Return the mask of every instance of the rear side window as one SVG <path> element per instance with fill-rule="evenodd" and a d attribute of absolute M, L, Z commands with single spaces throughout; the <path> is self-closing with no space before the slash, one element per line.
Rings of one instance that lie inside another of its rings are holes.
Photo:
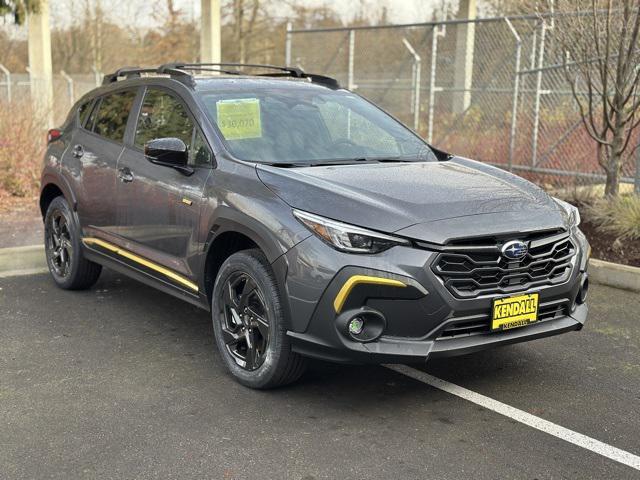
<path fill-rule="evenodd" d="M 194 125 L 185 108 L 178 99 L 162 90 L 149 89 L 146 94 L 142 105 L 136 128 L 135 145 L 142 148 L 146 142 L 159 138 L 173 137 L 180 139 L 190 148 L 194 130 Z"/>
<path fill-rule="evenodd" d="M 87 130 L 93 130 L 93 128 L 101 100 L 97 99 L 94 103 L 92 107 L 90 109 L 90 115 L 89 113 L 87 121 L 83 124 L 83 128 Z"/>
<path fill-rule="evenodd" d="M 90 112 L 90 108 L 89 108 L 92 104 L 92 100 L 91 100 L 84 103 L 79 107 L 78 112 L 78 117 L 80 126 L 84 126 L 88 116 Z"/>
<path fill-rule="evenodd" d="M 98 109 L 93 131 L 97 134 L 111 140 L 118 142 L 123 142 L 128 118 L 136 95 L 134 91 L 123 91 L 104 96 Z"/>

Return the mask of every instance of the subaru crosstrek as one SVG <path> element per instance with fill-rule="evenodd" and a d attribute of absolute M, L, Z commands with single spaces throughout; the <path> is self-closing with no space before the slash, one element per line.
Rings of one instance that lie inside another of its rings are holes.
<path fill-rule="evenodd" d="M 102 86 L 85 95 L 72 109 L 62 128 L 50 130 L 44 162 L 40 205 L 45 224 L 46 256 L 51 275 L 62 289 L 83 289 L 95 284 L 103 265 L 211 311 L 216 343 L 226 367 L 240 383 L 257 389 L 292 383 L 303 373 L 306 357 L 342 362 L 393 363 L 423 361 L 431 357 L 456 355 L 581 329 L 586 319 L 587 267 L 590 248 L 579 228 L 578 209 L 549 195 L 531 183 L 504 170 L 438 150 L 384 111 L 325 76 L 309 74 L 297 68 L 224 64 L 169 64 L 153 69 L 126 68 L 106 76 Z"/>

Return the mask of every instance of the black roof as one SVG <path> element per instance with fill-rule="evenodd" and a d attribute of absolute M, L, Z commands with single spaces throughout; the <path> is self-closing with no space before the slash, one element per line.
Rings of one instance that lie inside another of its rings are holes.
<path fill-rule="evenodd" d="M 336 79 L 322 75 L 306 73 L 301 68 L 260 64 L 220 63 L 168 63 L 155 68 L 124 67 L 104 76 L 103 85 L 114 83 L 121 79 L 140 77 L 144 74 L 168 75 L 190 87 L 195 87 L 195 79 L 191 72 L 197 73 L 210 72 L 216 72 L 234 76 L 239 75 L 257 77 L 276 77 L 306 79 L 311 82 L 323 85 L 336 90 L 341 87 Z M 267 70 L 262 73 L 249 73 L 246 71 L 256 69 Z"/>

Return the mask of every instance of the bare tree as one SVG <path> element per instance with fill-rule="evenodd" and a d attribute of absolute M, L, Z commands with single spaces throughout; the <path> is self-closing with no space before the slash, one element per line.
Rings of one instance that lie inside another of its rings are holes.
<path fill-rule="evenodd" d="M 246 4 L 244 0 L 233 0 L 232 8 L 233 28 L 233 36 L 237 49 L 237 62 L 244 63 L 247 61 L 248 51 L 250 49 L 252 37 L 254 33 L 255 26 L 260 7 L 260 0 L 251 0 L 250 11 L 247 16 L 246 8 Z"/>
<path fill-rule="evenodd" d="M 585 0 L 563 0 L 556 5 L 561 14 L 570 11 L 577 11 L 581 13 L 561 15 L 556 24 L 555 32 L 564 56 L 564 70 L 575 100 L 579 108 L 584 128 L 597 144 L 598 163 L 606 173 L 605 196 L 618 196 L 622 167 L 632 156 L 635 147 L 632 143 L 634 131 L 640 124 L 640 0 L 590 1 L 587 6 Z"/>
<path fill-rule="evenodd" d="M 37 13 L 40 5 L 40 0 L 0 0 L 0 16 L 12 14 L 16 23 L 20 25 L 24 22 L 28 13 Z"/>
<path fill-rule="evenodd" d="M 93 67 L 100 71 L 103 69 L 103 25 L 105 21 L 105 12 L 102 6 L 101 0 L 84 0 L 83 16 L 90 28 L 88 33 L 90 34 L 89 40 L 90 48 L 92 53 Z"/>
<path fill-rule="evenodd" d="M 193 40 L 197 38 L 193 33 L 197 27 L 187 19 L 175 0 L 165 0 L 164 9 L 159 5 L 154 13 L 154 17 L 158 23 L 158 27 L 146 33 L 144 40 L 145 51 L 141 63 L 152 65 L 175 61 L 190 61 L 194 59 L 196 51 Z"/>
<path fill-rule="evenodd" d="M 488 16 L 497 16 L 524 15 L 538 13 L 544 13 L 553 9 L 554 5 L 554 0 L 483 0 L 479 5 L 479 10 Z"/>

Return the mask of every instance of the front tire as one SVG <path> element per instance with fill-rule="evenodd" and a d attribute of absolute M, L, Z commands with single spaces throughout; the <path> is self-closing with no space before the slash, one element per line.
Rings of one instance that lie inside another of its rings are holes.
<path fill-rule="evenodd" d="M 248 387 L 256 389 L 267 389 L 285 385 L 295 381 L 303 374 L 306 364 L 305 359 L 291 350 L 291 346 L 287 337 L 280 295 L 273 272 L 265 256 L 259 249 L 240 251 L 232 255 L 224 262 L 218 273 L 212 295 L 212 316 L 214 333 L 219 352 L 227 368 L 237 381 Z"/>
<path fill-rule="evenodd" d="M 46 258 L 49 270 L 55 282 L 60 288 L 70 290 L 77 290 L 89 288 L 96 283 L 101 272 L 101 265 L 91 262 L 84 257 L 82 250 L 80 229 L 70 208 L 64 197 L 58 195 L 50 204 L 46 212 L 44 234 Z"/>

